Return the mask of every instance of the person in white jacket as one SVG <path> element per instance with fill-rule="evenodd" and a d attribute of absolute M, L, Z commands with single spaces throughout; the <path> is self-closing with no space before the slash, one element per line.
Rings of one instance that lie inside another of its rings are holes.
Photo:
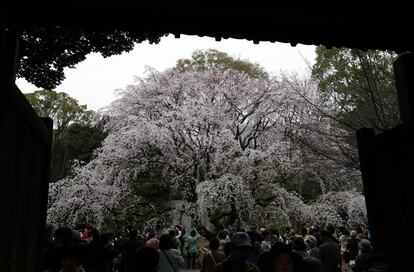
<path fill-rule="evenodd" d="M 168 234 L 163 234 L 160 238 L 159 250 L 158 251 L 160 257 L 159 264 L 159 272 L 177 272 L 181 271 L 180 268 L 184 263 L 184 260 L 179 250 L 174 248 L 174 246 L 173 242 L 171 238 Z"/>

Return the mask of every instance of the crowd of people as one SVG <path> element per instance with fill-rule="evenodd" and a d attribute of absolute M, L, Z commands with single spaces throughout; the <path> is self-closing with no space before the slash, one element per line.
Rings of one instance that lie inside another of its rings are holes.
<path fill-rule="evenodd" d="M 345 228 L 336 229 L 330 225 L 320 230 L 314 227 L 304 228 L 298 233 L 294 230 L 288 228 L 282 233 L 273 229 L 258 228 L 254 225 L 243 231 L 231 232 L 223 230 L 208 241 L 193 229 L 188 235 L 182 226 L 176 225 L 166 233 L 159 236 L 154 231 L 146 230 L 142 233 L 132 228 L 124 235 L 109 233 L 100 233 L 96 229 L 85 226 L 80 226 L 73 229 L 64 227 L 53 230 L 49 229 L 46 236 L 47 243 L 43 253 L 44 259 L 42 271 L 59 272 L 178 272 L 185 268 L 194 270 L 198 269 L 202 272 L 228 272 L 232 271 L 243 272 L 353 272 L 393 271 L 391 267 L 380 255 L 374 253 L 371 245 L 369 232 L 359 228 L 349 231 Z"/>

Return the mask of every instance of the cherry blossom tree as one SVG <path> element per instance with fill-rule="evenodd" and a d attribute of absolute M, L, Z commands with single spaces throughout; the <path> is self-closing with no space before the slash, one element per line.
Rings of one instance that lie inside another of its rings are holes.
<path fill-rule="evenodd" d="M 157 183 L 169 193 L 169 199 L 185 199 L 188 204 L 184 208 L 191 216 L 197 229 L 206 236 L 224 227 L 242 228 L 250 222 L 268 225 L 276 221 L 289 226 L 294 222 L 311 222 L 319 212 L 314 208 L 319 206 L 326 211 L 326 217 L 322 212 L 319 218 L 331 218 L 343 206 L 334 206 L 329 197 L 321 198 L 317 203 L 306 203 L 301 195 L 300 185 L 306 180 L 320 184 L 323 193 L 349 184 L 349 180 L 341 170 L 340 146 L 332 145 L 331 141 L 314 134 L 314 126 L 321 127 L 328 133 L 341 133 L 331 130 L 330 120 L 322 119 L 302 98 L 309 97 L 318 104 L 317 89 L 309 82 L 305 82 L 301 92 L 287 80 L 273 78 L 264 73 L 248 73 L 232 65 L 210 65 L 205 69 L 184 62 L 182 66 L 159 72 L 153 69 L 148 69 L 146 78 L 138 78 L 136 83 L 121 90 L 120 95 L 98 118 L 105 118 L 104 129 L 108 135 L 90 163 L 77 169 L 76 175 L 53 184 L 50 189 L 48 220 L 54 223 L 72 224 L 84 219 L 99 226 L 105 224 L 126 197 L 133 198 L 136 202 L 135 208 L 140 210 L 144 206 L 167 222 L 168 211 L 159 209 L 145 193 L 136 193 L 131 185 L 139 177 L 153 171 L 157 172 Z M 321 147 L 332 152 L 332 157 L 317 156 L 307 151 L 306 141 L 320 141 Z M 361 198 L 354 196 L 345 210 L 365 214 L 360 206 Z M 160 225 L 159 218 L 152 217 L 148 224 Z M 329 104 L 322 105 L 329 110 Z"/>
<path fill-rule="evenodd" d="M 324 99 L 317 87 L 317 82 L 312 79 L 299 79 L 295 76 L 288 76 L 284 75 L 283 82 L 288 85 L 290 95 L 288 100 L 285 104 L 285 122 L 284 124 L 287 137 L 292 141 L 292 144 L 300 154 L 301 173 L 311 177 L 315 181 L 319 181 L 322 194 L 330 191 L 349 190 L 361 190 L 362 185 L 359 168 L 359 161 L 356 148 L 351 143 L 353 140 L 347 131 L 336 117 L 334 117 L 338 110 L 335 102 Z M 302 171 L 307 168 L 311 171 Z"/>

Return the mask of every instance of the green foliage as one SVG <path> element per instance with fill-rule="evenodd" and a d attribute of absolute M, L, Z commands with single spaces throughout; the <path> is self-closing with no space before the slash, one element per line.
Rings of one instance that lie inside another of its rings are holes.
<path fill-rule="evenodd" d="M 143 196 L 148 199 L 149 199 L 153 202 L 159 202 L 160 206 L 163 206 L 163 201 L 169 198 L 170 194 L 170 189 L 166 182 L 163 180 L 163 176 L 160 170 L 154 169 L 153 171 L 149 171 L 141 173 L 129 184 L 134 194 L 138 196 Z"/>
<path fill-rule="evenodd" d="M 83 124 L 75 123 L 70 125 L 62 131 L 58 138 L 55 137 L 52 147 L 51 173 L 50 178 L 51 182 L 54 182 L 72 174 L 75 166 L 79 164 L 84 164 L 89 162 L 93 157 L 94 150 L 100 147 L 102 142 L 106 136 L 99 127 L 93 127 L 88 124 Z"/>
<path fill-rule="evenodd" d="M 98 32 L 57 26 L 48 28 L 38 27 L 26 27 L 20 36 L 20 63 L 17 71 L 17 75 L 24 78 L 29 82 L 39 87 L 48 89 L 52 89 L 59 85 L 64 79 L 64 68 L 68 67 L 72 68 L 78 63 L 85 60 L 87 54 L 95 52 L 107 57 L 129 51 L 133 49 L 135 43 L 139 43 L 148 39 L 150 43 L 158 43 L 162 34 L 132 33 L 127 31 L 111 30 L 104 32 Z"/>
<path fill-rule="evenodd" d="M 119 206 L 115 210 L 111 212 L 111 215 L 104 224 L 113 229 L 118 229 L 128 225 L 137 228 L 142 229 L 149 220 L 163 214 L 167 213 L 172 209 L 169 207 L 170 193 L 170 189 L 167 182 L 163 181 L 161 172 L 156 169 L 149 171 L 138 174 L 129 184 L 130 190 L 131 192 L 123 198 Z"/>
<path fill-rule="evenodd" d="M 99 127 L 74 123 L 64 130 L 62 134 L 61 141 L 63 143 L 65 150 L 65 158 L 66 162 L 70 162 L 77 161 L 85 163 L 89 162 L 93 157 L 93 151 L 101 146 L 102 141 L 105 139 L 106 135 Z M 70 169 L 70 164 L 66 166 Z"/>
<path fill-rule="evenodd" d="M 218 68 L 223 71 L 232 69 L 243 72 L 252 77 L 263 78 L 267 78 L 268 75 L 264 68 L 257 64 L 254 64 L 248 61 L 239 59 L 235 59 L 226 53 L 219 51 L 215 49 L 209 49 L 207 50 L 198 50 L 193 53 L 191 59 L 182 59 L 178 60 L 175 68 L 180 71 L 184 71 L 188 69 L 194 69 L 203 71 L 206 70 L 210 70 Z"/>
<path fill-rule="evenodd" d="M 310 178 L 305 180 L 301 183 L 300 194 L 305 203 L 308 203 L 315 200 L 319 196 L 323 193 L 321 188 L 320 184 L 319 184 Z"/>
<path fill-rule="evenodd" d="M 32 93 L 25 94 L 26 97 L 39 116 L 52 118 L 54 123 L 54 127 L 57 133 L 57 136 L 72 123 L 87 124 L 90 122 L 92 115 L 92 111 L 88 110 L 86 105 L 79 105 L 77 100 L 71 97 L 67 94 L 63 92 L 58 92 L 50 90 L 39 90 Z"/>
<path fill-rule="evenodd" d="M 128 196 L 123 198 L 120 202 L 118 207 L 112 211 L 105 221 L 103 228 L 107 229 L 111 231 L 118 231 L 124 229 L 127 225 L 129 228 L 142 229 L 143 225 L 142 213 L 140 206 L 136 205 L 137 203 L 136 199 L 132 196 Z"/>
<path fill-rule="evenodd" d="M 254 196 L 256 201 L 260 206 L 265 207 L 267 206 L 274 200 L 275 196 L 273 191 L 267 183 L 264 183 L 259 186 L 258 186 L 254 193 Z"/>
<path fill-rule="evenodd" d="M 54 122 L 54 134 L 52 148 L 50 181 L 54 182 L 72 174 L 75 162 L 88 163 L 92 158 L 94 149 L 100 147 L 101 143 L 106 136 L 99 127 L 92 127 L 90 123 L 93 112 L 87 109 L 86 105 L 79 105 L 77 100 L 62 92 L 44 90 L 40 90 L 25 95 L 39 116 L 51 117 Z"/>
<path fill-rule="evenodd" d="M 319 88 L 325 97 L 325 99 L 329 99 L 336 107 L 337 116 L 342 123 L 349 129 L 353 130 L 363 127 L 371 127 L 379 131 L 383 131 L 391 128 L 399 123 L 399 117 L 395 86 L 393 71 L 393 63 L 397 56 L 395 53 L 372 50 L 364 51 L 355 49 L 339 48 L 328 49 L 323 46 L 319 46 L 316 50 L 317 56 L 315 65 L 313 67 L 312 75 L 318 82 Z"/>

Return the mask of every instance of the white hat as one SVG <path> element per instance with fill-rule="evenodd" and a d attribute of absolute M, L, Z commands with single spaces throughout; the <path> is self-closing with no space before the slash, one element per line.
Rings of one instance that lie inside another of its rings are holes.
<path fill-rule="evenodd" d="M 315 245 L 317 244 L 317 240 L 315 236 L 311 235 L 308 235 L 305 240 L 305 242 L 309 242 Z"/>

